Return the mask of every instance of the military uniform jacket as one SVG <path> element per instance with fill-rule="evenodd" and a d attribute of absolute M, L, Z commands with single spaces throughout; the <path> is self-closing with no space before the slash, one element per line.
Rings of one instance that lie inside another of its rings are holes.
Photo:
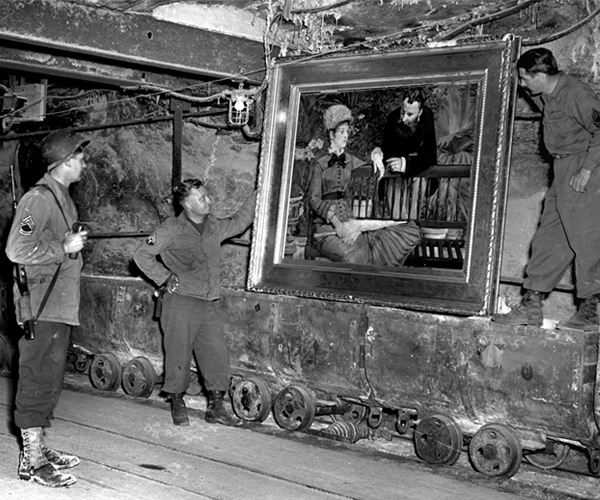
<path fill-rule="evenodd" d="M 183 212 L 178 216 L 167 219 L 135 252 L 134 259 L 139 268 L 152 280 L 159 285 L 163 284 L 173 272 L 179 278 L 179 289 L 177 293 L 207 300 L 214 300 L 220 297 L 221 289 L 220 277 L 221 267 L 220 245 L 225 240 L 243 232 L 252 222 L 256 197 L 252 196 L 232 217 L 220 219 L 211 214 L 206 215 L 206 224 L 201 235 Z M 156 259 L 160 255 L 160 262 Z"/>
<path fill-rule="evenodd" d="M 580 167 L 593 172 L 600 162 L 600 100 L 591 88 L 576 78 L 561 73 L 558 82 L 552 93 L 547 95 L 533 96 L 533 100 L 539 109 L 543 111 L 543 120 L 544 142 L 546 148 L 550 153 L 559 154 L 584 154 Z"/>
<path fill-rule="evenodd" d="M 67 258 L 63 250 L 64 235 L 71 230 L 73 224 L 77 219 L 77 210 L 66 188 L 47 173 L 35 186 L 45 185 L 55 194 L 66 216 L 66 221 L 53 195 L 45 188 L 34 187 L 23 196 L 18 205 L 8 238 L 6 249 L 7 256 L 12 262 L 24 265 L 26 270 L 32 310 L 35 315 L 59 264 L 62 263 L 57 279 L 41 314 L 39 320 L 75 325 L 79 325 L 80 279 L 83 260 L 79 253 L 76 259 Z M 15 284 L 15 298 L 19 291 Z"/>

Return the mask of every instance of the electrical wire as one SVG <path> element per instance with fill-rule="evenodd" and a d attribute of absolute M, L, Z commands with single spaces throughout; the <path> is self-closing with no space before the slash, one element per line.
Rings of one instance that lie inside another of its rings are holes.
<path fill-rule="evenodd" d="M 537 45 L 541 45 L 556 40 L 565 36 L 575 31 L 590 21 L 600 13 L 600 8 L 598 8 L 588 16 L 577 23 L 568 28 L 553 35 L 548 36 L 544 37 L 540 37 L 533 39 L 527 39 L 522 41 L 522 44 L 526 46 Z"/>
<path fill-rule="evenodd" d="M 265 66 L 242 73 L 176 89 L 161 88 L 149 85 L 134 87 L 122 87 L 120 91 L 148 90 L 144 94 L 131 97 L 125 97 L 110 101 L 110 104 L 117 104 L 145 98 L 172 96 L 185 101 L 196 103 L 204 103 L 230 97 L 235 94 L 242 94 L 246 96 L 253 96 L 263 91 L 268 84 L 268 75 L 274 64 L 274 60 L 270 56 L 273 44 L 268 41 L 270 31 L 281 18 L 281 12 L 276 13 L 270 12 L 271 20 L 267 24 L 264 37 L 265 51 Z M 295 62 L 303 62 L 331 55 L 346 53 L 369 44 L 386 41 L 395 41 L 399 36 L 405 38 L 419 31 L 419 27 L 358 41 L 341 48 L 336 48 L 313 54 L 298 57 Z M 226 90 L 204 97 L 197 97 L 184 94 L 185 91 L 202 90 L 216 84 L 228 82 L 235 80 L 244 80 L 247 76 L 267 72 L 260 86 L 253 89 L 243 90 Z M 441 41 L 448 41 L 453 37 L 477 25 L 485 24 L 520 11 L 542 0 L 526 0 L 520 4 L 481 18 L 472 20 L 447 33 L 437 40 Z M 580 28 L 600 13 L 600 7 L 591 14 L 567 29 L 550 36 L 523 40 L 522 45 L 538 45 L 552 41 L 567 35 Z M 351 3 L 356 0 L 343 0 L 321 7 L 291 10 L 291 14 L 300 14 L 320 12 L 334 9 Z M 45 114 L 47 116 L 55 116 L 89 108 L 89 104 Z M 93 90 L 78 96 L 48 96 L 47 99 L 77 99 L 99 90 Z M 0 116 L 0 119 L 11 116 L 16 112 L 12 112 L 6 115 Z"/>
<path fill-rule="evenodd" d="M 503 18 L 527 8 L 533 4 L 539 3 L 541 0 L 527 0 L 514 6 L 498 12 L 477 19 L 473 19 L 438 38 L 441 41 L 454 39 L 455 36 L 473 27 L 491 22 Z"/>
<path fill-rule="evenodd" d="M 357 0 L 340 0 L 340 1 L 327 5 L 319 7 L 308 8 L 292 10 L 290 14 L 297 14 L 314 13 L 321 12 L 334 9 L 352 3 Z"/>

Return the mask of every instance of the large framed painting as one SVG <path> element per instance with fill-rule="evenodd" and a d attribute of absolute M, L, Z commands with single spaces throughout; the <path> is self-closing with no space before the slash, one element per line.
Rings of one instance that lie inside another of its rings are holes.
<path fill-rule="evenodd" d="M 519 39 L 508 35 L 504 40 L 478 44 L 278 62 L 273 69 L 269 86 L 260 163 L 258 195 L 247 287 L 252 291 L 463 315 L 487 315 L 495 308 L 516 90 L 514 65 L 519 48 Z"/>

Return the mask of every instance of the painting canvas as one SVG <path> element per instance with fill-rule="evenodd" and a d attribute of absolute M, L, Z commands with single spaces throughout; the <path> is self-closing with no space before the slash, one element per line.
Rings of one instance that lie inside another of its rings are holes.
<path fill-rule="evenodd" d="M 281 62 L 274 67 L 270 81 L 259 177 L 259 199 L 255 221 L 248 287 L 255 291 L 459 314 L 488 314 L 494 307 L 516 87 L 513 67 L 519 41 L 509 36 L 503 41 L 483 44 Z"/>

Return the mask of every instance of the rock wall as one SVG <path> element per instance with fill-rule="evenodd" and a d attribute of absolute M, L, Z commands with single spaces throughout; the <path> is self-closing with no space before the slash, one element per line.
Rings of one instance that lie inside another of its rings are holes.
<path fill-rule="evenodd" d="M 174 214 L 171 197 L 173 131 L 170 121 L 156 124 L 140 125 L 97 131 L 86 151 L 87 166 L 81 181 L 72 187 L 72 196 L 78 208 L 80 220 L 93 235 L 113 234 L 122 232 L 147 234 L 168 217 Z M 239 129 L 227 130 L 203 127 L 186 120 L 182 136 L 182 178 L 197 177 L 204 181 L 214 202 L 213 211 L 219 218 L 231 215 L 254 190 L 258 161 L 258 142 L 247 140 Z M 140 236 L 129 238 L 101 237 L 89 239 L 84 249 L 85 273 L 122 276 L 138 275 L 132 260 L 132 254 L 144 238 Z M 21 146 L 22 151 L 15 157 L 16 143 L 3 143 L 0 152 L 0 188 L 2 192 L 0 211 L 3 249 L 11 217 L 11 196 L 10 163 L 15 162 L 27 188 L 44 173 L 39 167 L 39 146 L 35 141 Z M 244 284 L 248 248 L 228 245 L 224 247 L 226 283 L 240 285 Z M 84 120 L 83 125 L 92 121 Z"/>

